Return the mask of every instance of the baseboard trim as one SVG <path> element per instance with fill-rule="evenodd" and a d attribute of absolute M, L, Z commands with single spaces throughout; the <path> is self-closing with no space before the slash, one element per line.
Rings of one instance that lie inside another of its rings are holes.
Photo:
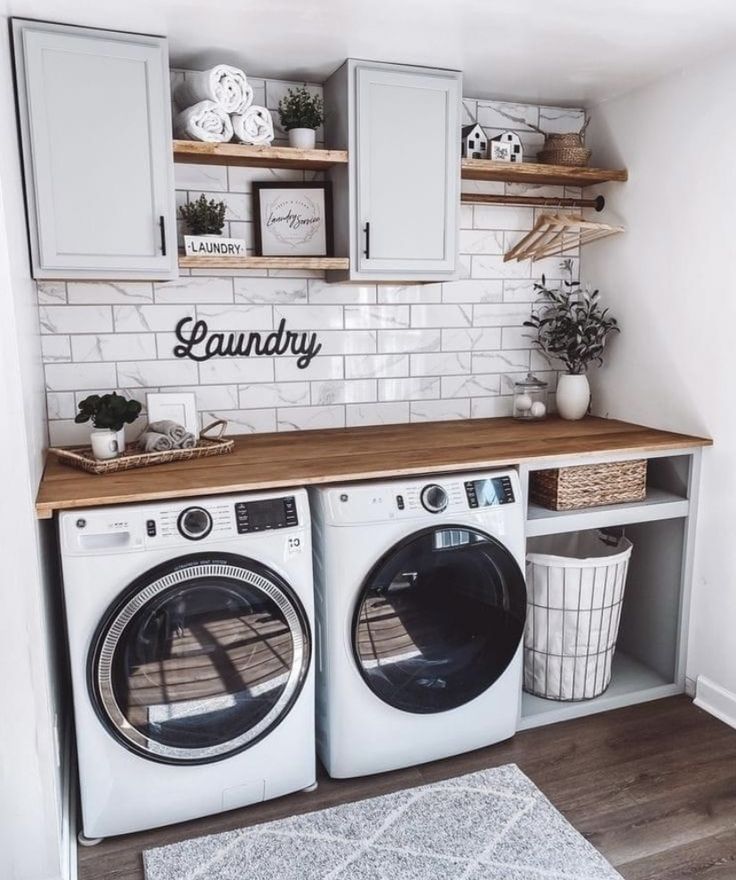
<path fill-rule="evenodd" d="M 694 704 L 711 714 L 731 727 L 736 728 L 736 694 L 717 684 L 704 676 L 698 676 L 696 684 L 696 693 Z"/>

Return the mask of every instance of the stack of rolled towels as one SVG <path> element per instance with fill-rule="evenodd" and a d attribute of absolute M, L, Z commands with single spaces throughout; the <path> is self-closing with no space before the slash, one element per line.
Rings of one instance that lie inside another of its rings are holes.
<path fill-rule="evenodd" d="M 209 70 L 201 71 L 187 71 L 182 82 L 175 88 L 174 99 L 180 110 L 174 121 L 174 134 L 178 138 L 211 142 L 229 142 L 234 136 L 242 143 L 258 145 L 270 144 L 275 136 L 270 112 L 264 107 L 253 104 L 253 89 L 248 82 L 245 74 L 241 69 L 227 65 L 217 65 Z"/>
<path fill-rule="evenodd" d="M 179 424 L 172 420 L 160 420 L 149 423 L 147 429 L 138 439 L 139 446 L 145 453 L 169 451 L 173 449 L 186 449 L 194 447 L 196 443 L 195 435 Z"/>

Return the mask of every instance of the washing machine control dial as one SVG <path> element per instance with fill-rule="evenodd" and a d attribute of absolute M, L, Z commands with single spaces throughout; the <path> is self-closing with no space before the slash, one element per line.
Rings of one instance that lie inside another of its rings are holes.
<path fill-rule="evenodd" d="M 435 484 L 429 484 L 422 488 L 420 498 L 423 506 L 428 512 L 437 513 L 442 512 L 448 505 L 449 499 L 446 491 L 442 486 Z"/>
<path fill-rule="evenodd" d="M 179 515 L 177 523 L 178 529 L 181 535 L 190 540 L 199 540 L 207 536 L 212 528 L 212 518 L 208 511 L 200 507 L 188 507 Z"/>

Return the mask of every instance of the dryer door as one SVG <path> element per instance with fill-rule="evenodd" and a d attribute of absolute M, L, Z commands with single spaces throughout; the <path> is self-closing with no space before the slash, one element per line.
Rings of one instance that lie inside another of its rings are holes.
<path fill-rule="evenodd" d="M 146 758 L 165 763 L 185 764 L 214 762 L 249 747 L 273 729 L 287 714 L 303 686 L 310 662 L 311 641 L 306 613 L 296 595 L 278 574 L 253 560 L 238 555 L 202 553 L 179 558 L 154 569 L 137 579 L 110 609 L 98 628 L 89 653 L 88 670 L 89 690 L 100 720 L 123 745 Z"/>
<path fill-rule="evenodd" d="M 456 708 L 479 696 L 495 682 L 513 659 L 522 638 L 526 611 L 525 578 L 512 555 L 496 538 L 467 526 L 444 525 L 415 532 L 390 549 L 373 568 L 362 587 L 353 621 L 353 652 L 362 677 L 373 692 L 392 707 L 414 713 L 434 713 Z"/>

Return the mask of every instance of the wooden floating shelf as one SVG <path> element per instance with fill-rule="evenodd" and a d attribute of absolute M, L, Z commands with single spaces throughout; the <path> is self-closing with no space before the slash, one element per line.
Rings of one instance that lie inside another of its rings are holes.
<path fill-rule="evenodd" d="M 465 179 L 546 185 L 566 185 L 582 187 L 614 181 L 623 182 L 628 179 L 627 169 L 604 169 L 550 165 L 537 163 L 510 163 L 479 159 L 461 159 L 461 177 Z"/>
<path fill-rule="evenodd" d="M 183 140 L 173 140 L 173 160 L 178 163 L 209 164 L 312 170 L 323 170 L 339 164 L 346 164 L 348 160 L 347 151 L 316 149 L 306 150 L 280 146 L 256 146 L 233 143 L 211 143 Z"/>
<path fill-rule="evenodd" d="M 297 269 L 330 270 L 348 269 L 350 264 L 349 259 L 341 257 L 286 257 L 264 256 L 231 257 L 209 256 L 190 256 L 180 255 L 179 260 L 180 268 L 193 269 L 197 268 L 228 269 Z"/>

